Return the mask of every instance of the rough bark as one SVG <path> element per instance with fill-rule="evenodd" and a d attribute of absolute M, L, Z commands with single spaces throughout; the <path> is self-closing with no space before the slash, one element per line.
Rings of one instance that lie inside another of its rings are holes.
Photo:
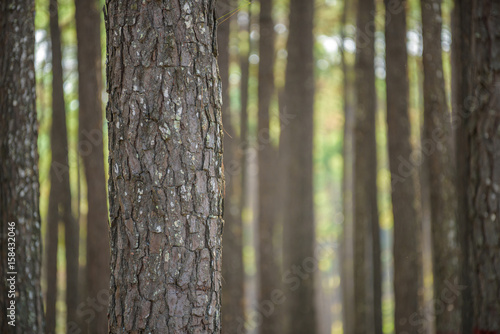
<path fill-rule="evenodd" d="M 452 70 L 452 115 L 454 135 L 457 181 L 456 185 L 457 193 L 457 212 L 458 236 L 463 250 L 462 284 L 468 287 L 463 291 L 462 322 L 462 333 L 473 333 L 473 320 L 471 315 L 473 311 L 472 284 L 472 275 L 470 261 L 470 246 L 471 226 L 468 219 L 469 215 L 467 196 L 469 177 L 469 147 L 467 125 L 470 111 L 468 105 L 471 95 L 471 60 L 472 6 L 472 0 L 456 0 L 452 15 L 452 56 L 451 60 Z"/>
<path fill-rule="evenodd" d="M 456 333 L 460 331 L 461 321 L 461 295 L 448 298 L 450 284 L 457 284 L 461 279 L 460 265 L 461 257 L 457 234 L 455 177 L 453 163 L 451 123 L 450 115 L 447 105 L 442 61 L 441 38 L 441 0 L 421 0 L 422 20 L 424 84 L 424 153 L 428 155 L 430 195 L 432 241 L 433 249 L 434 295 L 435 300 L 436 328 L 436 333 Z"/>
<path fill-rule="evenodd" d="M 314 296 L 314 279 L 317 263 L 315 257 L 315 228 L 313 210 L 312 167 L 313 137 L 313 111 L 315 84 L 314 78 L 313 33 L 314 2 L 309 0 L 292 0 L 290 3 L 289 34 L 287 47 L 288 53 L 285 84 L 285 103 L 286 113 L 294 117 L 283 129 L 285 139 L 290 150 L 286 174 L 287 189 L 285 206 L 283 234 L 284 244 L 284 266 L 283 281 L 285 286 L 287 315 L 285 332 L 290 334 L 299 333 L 309 333 L 313 334 L 317 332 L 317 323 Z"/>
<path fill-rule="evenodd" d="M 408 99 L 409 89 L 407 66 L 408 62 L 406 43 L 406 0 L 397 1 L 385 0 L 386 14 L 385 36 L 386 44 L 386 88 L 387 110 L 387 130 L 389 154 L 389 162 L 391 174 L 392 201 L 394 224 L 394 242 L 393 246 L 394 266 L 395 320 L 395 333 L 417 333 L 420 328 L 409 321 L 410 316 L 419 310 L 419 289 L 420 277 L 422 273 L 419 249 L 420 233 L 418 221 L 418 210 L 416 196 L 415 173 L 404 172 L 403 162 L 411 159 L 412 154 L 411 135 L 411 126 L 409 116 L 409 103 Z"/>
<path fill-rule="evenodd" d="M 500 146 L 500 135 L 498 131 L 500 124 L 500 60 L 499 56 L 500 44 L 500 3 L 490 0 L 488 1 L 475 1 L 473 13 L 474 36 L 472 61 L 473 65 L 473 84 L 474 108 L 470 118 L 469 131 L 470 164 L 469 193 L 469 222 L 471 226 L 471 249 L 473 261 L 474 285 L 474 291 L 473 295 L 474 303 L 473 320 L 475 333 L 498 333 L 500 329 L 500 228 L 500 219 L 498 215 L 500 184 L 500 168 L 498 157 L 498 153 Z"/>
<path fill-rule="evenodd" d="M 277 309 L 279 306 L 274 304 L 271 299 L 273 290 L 280 288 L 279 277 L 280 273 L 274 246 L 277 212 L 275 204 L 276 192 L 278 188 L 276 171 L 277 159 L 277 151 L 273 146 L 270 137 L 270 106 L 274 93 L 274 25 L 272 17 L 273 0 L 260 0 L 259 29 L 259 59 L 258 94 L 258 125 L 257 129 L 258 151 L 258 232 L 259 243 L 258 256 L 259 278 L 259 288 L 258 303 L 264 307 L 263 318 L 259 333 L 265 334 L 281 333 L 279 313 Z"/>
<path fill-rule="evenodd" d="M 108 215 L 103 146 L 103 117 L 101 96 L 102 82 L 100 31 L 100 14 L 98 1 L 80 0 L 75 0 L 75 11 L 78 52 L 79 100 L 79 153 L 84 163 L 87 194 L 87 203 L 88 211 L 86 217 L 87 222 L 86 287 L 87 297 L 97 301 L 95 316 L 84 319 L 88 324 L 89 333 L 107 333 L 108 326 L 107 322 L 106 309 L 108 297 L 110 271 L 109 266 L 110 254 Z"/>
<path fill-rule="evenodd" d="M 51 144 L 52 158 L 50 175 L 51 185 L 55 189 L 53 198 L 57 204 L 53 204 L 56 209 L 59 221 L 64 222 L 66 264 L 66 305 L 67 313 L 66 320 L 68 328 L 78 323 L 77 312 L 78 301 L 79 237 L 79 227 L 73 216 L 72 210 L 70 182 L 69 178 L 68 145 L 65 104 L 64 98 L 61 41 L 61 35 L 59 27 L 57 0 L 51 0 L 49 4 L 50 18 L 49 22 L 51 39 L 52 67 L 53 78 L 52 83 L 52 109 Z M 48 325 L 47 331 L 52 330 Z M 52 221 L 49 226 L 56 223 Z"/>
<path fill-rule="evenodd" d="M 241 192 L 240 186 L 241 160 L 238 155 L 238 149 L 239 139 L 236 135 L 232 122 L 229 89 L 229 67 L 230 63 L 229 44 L 231 21 L 228 14 L 233 8 L 233 0 L 218 0 L 217 16 L 220 22 L 217 28 L 218 60 L 222 89 L 222 114 L 224 129 L 228 134 L 224 138 L 224 159 L 226 187 L 225 192 L 225 209 L 224 213 L 225 229 L 223 239 L 224 256 L 222 266 L 222 275 L 224 280 L 222 298 L 222 329 L 224 333 L 236 333 L 238 327 L 244 320 L 244 277 L 242 245 Z"/>
<path fill-rule="evenodd" d="M 109 333 L 221 333 L 221 271 L 223 195 L 224 190 L 222 156 L 221 88 L 218 76 L 217 60 L 215 1 L 145 2 L 108 0 L 106 4 L 107 56 L 107 70 L 109 99 L 107 110 L 110 155 L 109 188 L 111 232 L 111 298 L 109 312 Z"/>
<path fill-rule="evenodd" d="M 2 280 L 0 287 L 0 305 L 2 312 L 0 323 L 0 332 L 7 334 L 35 332 L 43 334 L 44 324 L 42 297 L 40 283 L 42 250 L 41 245 L 39 202 L 38 159 L 37 143 L 38 127 L 36 109 L 34 54 L 35 38 L 34 17 L 34 0 L 8 0 L 0 4 L 0 88 L 0 231 L 1 235 L 0 248 L 0 276 Z M 15 301 L 15 327 L 8 324 L 12 319 L 7 316 L 11 301 Z M 6 280 L 15 277 L 15 298 L 8 296 L 10 287 Z M 14 257 L 14 262 L 8 259 Z M 10 254 L 14 250 L 15 255 Z"/>
<path fill-rule="evenodd" d="M 355 324 L 354 333 L 359 334 L 371 332 L 378 334 L 382 333 L 381 304 L 381 281 L 380 238 L 377 201 L 377 189 L 376 185 L 377 173 L 376 142 L 375 131 L 376 99 L 374 65 L 374 38 L 372 13 L 376 10 L 374 0 L 360 0 L 358 4 L 356 44 L 357 45 L 355 66 L 356 76 L 356 114 L 355 118 L 354 189 L 354 239 L 354 270 Z"/>

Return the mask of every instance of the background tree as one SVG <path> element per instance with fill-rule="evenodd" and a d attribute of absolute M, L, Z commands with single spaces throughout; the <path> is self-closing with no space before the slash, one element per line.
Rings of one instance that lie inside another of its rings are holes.
<path fill-rule="evenodd" d="M 500 180 L 498 161 L 498 147 L 500 140 L 498 129 L 500 125 L 500 61 L 497 51 L 500 46 L 500 27 L 499 23 L 500 3 L 491 1 L 474 1 L 473 24 L 475 38 L 473 44 L 473 92 L 475 107 L 468 122 L 470 159 L 469 198 L 470 221 L 472 236 L 472 252 L 474 280 L 473 298 L 474 302 L 473 317 L 474 332 L 495 332 L 500 330 L 500 274 L 496 268 L 500 260 L 500 245 L 498 208 L 499 204 L 498 196 Z"/>
<path fill-rule="evenodd" d="M 41 334 L 44 330 L 44 315 L 40 282 L 42 249 L 40 229 L 41 225 L 39 209 L 38 152 L 37 148 L 38 126 L 36 111 L 35 77 L 34 60 L 35 38 L 34 23 L 35 17 L 33 0 L 9 0 L 0 3 L 0 66 L 2 74 L 0 80 L 0 222 L 1 241 L 0 245 L 0 276 L 2 280 L 0 287 L 0 306 L 2 310 L 0 321 L 0 332 L 7 334 L 35 332 Z M 10 269 L 8 259 L 12 240 L 9 236 L 10 221 L 15 223 L 15 267 Z M 18 272 L 15 276 L 16 296 L 14 300 L 8 297 L 10 287 L 5 280 L 10 276 L 9 272 Z M 7 317 L 7 309 L 15 299 L 16 318 L 14 327 L 7 324 L 11 319 Z"/>
<path fill-rule="evenodd" d="M 435 0 L 422 0 L 421 5 L 422 19 L 424 86 L 424 139 L 428 154 L 432 240 L 433 250 L 434 294 L 436 301 L 436 333 L 459 332 L 461 327 L 461 297 L 450 299 L 442 297 L 448 288 L 449 284 L 456 284 L 460 279 L 460 264 L 461 258 L 457 234 L 456 208 L 457 208 L 452 146 L 451 119 L 447 105 L 444 78 L 441 43 L 441 1 Z"/>
<path fill-rule="evenodd" d="M 377 163 L 375 129 L 376 99 L 374 58 L 375 54 L 374 45 L 374 22 L 371 13 L 375 12 L 375 4 L 373 0 L 360 0 L 358 4 L 356 38 L 356 60 L 355 65 L 356 77 L 355 81 L 356 89 L 356 102 L 354 158 L 354 208 L 354 286 L 355 308 L 355 324 L 354 333 L 358 334 L 372 332 L 378 334 L 382 333 L 381 298 L 381 270 L 378 209 L 377 204 Z"/>
<path fill-rule="evenodd" d="M 79 150 L 84 164 L 87 195 L 87 203 L 88 211 L 87 215 L 86 276 L 86 287 L 87 297 L 97 300 L 107 299 L 109 287 L 109 252 L 110 254 L 108 215 L 103 146 L 103 118 L 101 94 L 102 82 L 100 31 L 100 14 L 98 1 L 75 0 L 75 14 L 78 52 L 79 102 Z M 95 318 L 90 321 L 88 328 L 90 333 L 107 333 L 107 315 L 104 307 L 100 306 L 95 313 Z"/>
<path fill-rule="evenodd" d="M 315 255 L 315 230 L 313 210 L 312 168 L 313 124 L 313 112 L 315 84 L 314 80 L 313 33 L 314 2 L 307 0 L 290 0 L 289 32 L 287 50 L 288 54 L 286 67 L 285 96 L 285 104 L 286 112 L 294 117 L 282 130 L 290 152 L 286 177 L 287 188 L 286 193 L 283 234 L 284 240 L 284 276 L 292 269 L 298 267 L 303 273 L 297 287 L 291 286 L 286 300 L 287 316 L 287 326 L 284 330 L 288 333 L 316 333 L 317 328 L 314 295 L 314 272 L 307 268 L 308 272 L 304 272 L 304 263 L 308 263 Z"/>
<path fill-rule="evenodd" d="M 394 280 L 395 302 L 395 329 L 397 333 L 416 333 L 420 329 L 409 321 L 409 317 L 419 309 L 419 278 L 422 274 L 419 250 L 420 233 L 418 221 L 419 215 L 417 204 L 414 173 L 405 178 L 401 177 L 402 164 L 401 159 L 408 159 L 412 156 L 411 131 L 408 97 L 409 91 L 407 66 L 408 62 L 406 39 L 407 26 L 406 21 L 406 1 L 397 1 L 385 0 L 386 14 L 385 36 L 386 40 L 386 82 L 387 112 L 387 125 L 389 160 L 392 177 L 391 183 L 392 189 L 392 201 L 394 221 Z"/>
<path fill-rule="evenodd" d="M 198 332 L 221 333 L 220 308 L 223 190 L 221 103 L 214 34 L 216 26 L 215 1 L 184 1 L 180 3 L 153 2 L 137 5 L 126 5 L 116 1 L 108 0 L 106 6 L 107 56 L 107 69 L 109 100 L 107 110 L 110 150 L 110 174 L 109 189 L 111 232 L 111 300 L 109 312 L 109 333 L 154 331 L 159 332 Z"/>

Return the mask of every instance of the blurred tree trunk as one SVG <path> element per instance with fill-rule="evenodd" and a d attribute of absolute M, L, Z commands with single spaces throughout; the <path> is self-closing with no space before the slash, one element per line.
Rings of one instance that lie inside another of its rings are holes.
<path fill-rule="evenodd" d="M 0 305 L 2 309 L 0 323 L 0 332 L 5 334 L 44 333 L 44 314 L 40 282 L 42 257 L 39 204 L 38 155 L 37 146 L 38 128 L 36 106 L 34 57 L 35 41 L 35 5 L 33 0 L 10 0 L 0 3 L 0 66 L 2 74 L 0 80 L 0 229 L 1 236 L 0 247 L 0 276 L 3 282 L 0 286 Z M 10 325 L 9 310 L 12 301 L 15 301 L 15 326 Z M 11 281 L 6 281 L 14 276 L 16 293 L 13 299 L 9 294 Z M 14 250 L 15 262 L 8 260 Z"/>
<path fill-rule="evenodd" d="M 279 313 L 275 304 L 271 300 L 272 292 L 280 287 L 279 282 L 280 272 L 274 245 L 277 212 L 274 200 L 278 194 L 277 173 L 277 151 L 274 147 L 270 135 L 270 106 L 274 93 L 274 25 L 272 17 L 273 0 L 260 0 L 259 35 L 259 56 L 258 101 L 258 127 L 257 131 L 258 149 L 258 215 L 259 247 L 258 254 L 260 287 L 258 300 L 263 316 L 263 320 L 259 330 L 260 334 L 281 333 Z"/>
<path fill-rule="evenodd" d="M 219 70 L 222 87 L 222 116 L 224 129 L 228 135 L 224 136 L 224 159 L 226 185 L 225 192 L 225 209 L 224 214 L 225 226 L 223 238 L 223 244 L 224 254 L 222 266 L 222 275 L 224 279 L 222 299 L 222 327 L 224 333 L 236 333 L 241 320 L 244 320 L 244 276 L 242 252 L 242 224 L 240 207 L 241 193 L 240 185 L 241 161 L 238 156 L 238 139 L 232 123 L 229 88 L 229 69 L 230 63 L 229 44 L 231 21 L 228 14 L 234 9 L 232 0 L 218 0 L 217 16 L 220 22 L 217 27 L 218 58 Z"/>
<path fill-rule="evenodd" d="M 409 322 L 409 317 L 419 310 L 419 278 L 422 274 L 419 248 L 420 234 L 419 214 L 417 205 L 415 180 L 417 174 L 412 171 L 404 171 L 404 163 L 411 159 L 413 149 L 411 143 L 411 129 L 408 98 L 409 90 L 407 65 L 408 59 L 406 41 L 406 0 L 395 1 L 385 0 L 386 14 L 385 36 L 386 40 L 386 85 L 389 162 L 391 174 L 392 202 L 394 221 L 394 242 L 393 246 L 394 266 L 395 320 L 395 333 L 418 333 L 419 327 Z"/>
<path fill-rule="evenodd" d="M 498 130 L 500 126 L 500 61 L 498 50 L 500 50 L 500 2 L 491 0 L 485 1 L 475 1 L 473 16 L 474 36 L 472 61 L 473 71 L 472 89 L 475 104 L 468 122 L 470 159 L 469 194 L 469 206 L 472 243 L 471 248 L 473 263 L 472 271 L 474 275 L 474 301 L 473 320 L 475 333 L 497 333 L 500 329 L 500 273 L 499 269 L 500 259 L 500 218 L 498 213 L 500 185 L 500 163 L 498 159 L 500 147 L 500 134 Z"/>
<path fill-rule="evenodd" d="M 97 0 L 75 0 L 75 12 L 78 49 L 79 101 L 79 151 L 85 167 L 85 177 L 87 185 L 87 203 L 88 207 L 87 220 L 87 246 L 86 287 L 87 297 L 97 301 L 95 318 L 87 319 L 89 332 L 98 334 L 108 332 L 106 308 L 109 297 L 109 279 L 110 275 L 109 262 L 109 232 L 103 145 L 103 119 L 101 95 L 102 81 L 99 4 Z"/>
<path fill-rule="evenodd" d="M 354 275 L 353 270 L 353 240 L 354 236 L 353 223 L 353 192 L 354 172 L 353 168 L 354 164 L 353 156 L 354 152 L 354 119 L 353 76 L 352 66 L 347 63 L 346 54 L 344 47 L 345 35 L 345 29 L 347 22 L 347 17 L 350 13 L 349 1 L 345 0 L 344 3 L 341 21 L 341 46 L 340 51 L 343 76 L 343 102 L 344 116 L 343 139 L 343 168 L 342 189 L 343 211 L 344 220 L 343 225 L 341 265 L 342 299 L 343 332 L 347 334 L 353 333 L 354 327 L 354 285 L 352 279 Z"/>
<path fill-rule="evenodd" d="M 52 88 L 52 105 L 53 111 L 51 133 L 51 147 L 52 153 L 51 174 L 51 192 L 53 187 L 54 208 L 58 213 L 58 219 L 64 223 L 66 264 L 66 302 L 67 314 L 66 318 L 68 329 L 78 323 L 77 311 L 78 301 L 78 280 L 79 258 L 79 227 L 73 216 L 72 209 L 68 154 L 68 144 L 65 103 L 64 98 L 61 41 L 61 35 L 59 27 L 57 0 L 50 0 L 49 9 L 50 17 L 49 21 L 51 40 L 53 84 Z M 55 233 L 56 227 L 50 227 L 56 223 L 52 220 L 49 224 L 49 229 Z M 48 261 L 58 261 L 57 258 Z M 53 330 L 48 326 L 47 331 Z M 53 213 L 54 219 L 57 214 Z M 55 247 L 50 245 L 47 247 Z"/>
<path fill-rule="evenodd" d="M 437 333 L 458 333 L 461 329 L 461 296 L 448 297 L 449 286 L 458 284 L 461 280 L 460 264 L 461 258 L 457 235 L 456 202 L 456 196 L 453 153 L 452 148 L 452 138 L 450 114 L 447 106 L 442 59 L 441 38 L 441 0 L 421 0 L 422 20 L 424 83 L 424 144 L 423 151 L 428 155 L 431 215 L 431 224 L 433 251 L 434 292 Z"/>
<path fill-rule="evenodd" d="M 375 130 L 376 100 L 374 62 L 374 46 L 373 19 L 372 14 L 375 10 L 375 4 L 373 0 L 359 0 L 358 4 L 356 38 L 356 61 L 355 65 L 356 77 L 356 114 L 355 118 L 354 189 L 354 285 L 355 307 L 355 324 L 354 333 L 361 334 L 372 332 L 376 334 L 382 333 L 381 305 L 381 270 L 380 247 L 380 234 L 377 203 L 377 163 Z"/>
<path fill-rule="evenodd" d="M 317 269 L 317 261 L 315 257 L 315 229 L 313 209 L 313 184 L 312 175 L 313 163 L 312 159 L 313 149 L 313 114 L 315 83 L 314 79 L 313 32 L 314 2 L 307 0 L 291 0 L 289 21 L 288 56 L 286 70 L 285 93 L 285 103 L 286 113 L 293 118 L 282 130 L 284 134 L 284 139 L 289 146 L 290 154 L 288 161 L 286 181 L 287 185 L 284 219 L 284 281 L 286 289 L 287 325 L 284 332 L 292 334 L 317 333 L 317 323 L 314 296 L 314 276 Z"/>
<path fill-rule="evenodd" d="M 470 261 L 470 237 L 472 233 L 471 224 L 469 224 L 469 215 L 467 194 L 470 175 L 469 167 L 470 149 L 468 138 L 467 120 L 470 111 L 467 104 L 472 93 L 471 79 L 472 45 L 471 41 L 472 31 L 472 0 L 456 0 L 452 15 L 452 56 L 451 60 L 452 70 L 452 114 L 454 135 L 456 167 L 457 171 L 457 181 L 456 185 L 458 202 L 457 211 L 458 237 L 463 250 L 462 284 L 469 287 L 462 291 L 463 295 L 462 317 L 462 333 L 473 333 L 473 318 L 469 315 L 473 314 L 472 281 L 472 275 Z"/>
<path fill-rule="evenodd" d="M 223 210 L 222 117 L 217 61 L 215 2 L 184 1 L 182 7 L 176 2 L 149 2 L 138 5 L 126 5 L 116 1 L 108 0 L 106 5 L 107 57 L 108 93 L 107 119 L 109 123 L 110 167 L 109 191 L 111 232 L 111 299 L 109 311 L 109 333 L 221 333 L 221 278 Z"/>

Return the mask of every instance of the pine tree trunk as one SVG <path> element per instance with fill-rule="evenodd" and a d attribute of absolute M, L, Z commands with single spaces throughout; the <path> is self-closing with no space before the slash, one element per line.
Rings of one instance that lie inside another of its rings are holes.
<path fill-rule="evenodd" d="M 361 334 L 372 332 L 378 334 L 382 334 L 381 303 L 381 283 L 380 236 L 377 202 L 377 188 L 376 184 L 377 172 L 376 139 L 375 135 L 376 105 L 375 77 L 374 68 L 374 44 L 373 19 L 372 14 L 376 8 L 373 0 L 360 0 L 358 6 L 356 46 L 357 44 L 355 69 L 356 73 L 356 115 L 355 119 L 354 188 L 354 231 L 355 235 L 354 246 L 355 324 L 354 333 Z"/>
<path fill-rule="evenodd" d="M 263 318 L 260 328 L 260 334 L 281 333 L 278 305 L 273 302 L 271 297 L 274 290 L 280 288 L 279 274 L 280 273 L 274 246 L 277 213 L 275 202 L 278 187 L 276 170 L 277 160 L 277 151 L 273 146 L 270 136 L 270 106 L 274 93 L 274 25 L 272 17 L 273 0 L 260 0 L 259 32 L 259 56 L 258 101 L 258 126 L 257 130 L 258 150 L 258 214 L 259 248 L 258 252 L 259 274 L 259 280 L 260 284 L 258 301 Z"/>
<path fill-rule="evenodd" d="M 428 155 L 431 214 L 431 224 L 433 251 L 434 293 L 436 321 L 436 333 L 458 333 L 461 328 L 461 294 L 449 297 L 450 286 L 459 284 L 461 280 L 460 263 L 462 259 L 457 236 L 456 194 L 453 162 L 451 122 L 446 100 L 441 44 L 441 0 L 422 0 L 423 65 L 424 69 L 424 139 L 423 152 Z"/>
<path fill-rule="evenodd" d="M 0 3 L 0 66 L 1 70 L 0 81 L 0 229 L 1 236 L 0 247 L 0 276 L 2 280 L 0 287 L 0 305 L 1 309 L 0 332 L 5 334 L 44 333 L 44 315 L 40 282 L 42 253 L 40 226 L 37 136 L 38 128 L 36 109 L 34 58 L 35 36 L 35 6 L 33 0 L 10 0 Z M 15 301 L 15 318 L 10 317 L 10 306 Z M 15 296 L 10 296 L 11 292 L 11 283 L 15 284 Z M 12 256 L 16 261 L 11 261 Z"/>
<path fill-rule="evenodd" d="M 218 77 L 217 61 L 215 1 L 183 1 L 182 7 L 178 2 L 122 2 L 107 0 L 107 69 L 109 98 L 107 114 L 109 132 L 110 164 L 109 192 L 111 229 L 111 297 L 109 316 L 109 333 L 221 333 L 221 287 L 223 190 L 222 141 L 223 133 L 221 117 L 220 83 Z"/>
<path fill-rule="evenodd" d="M 290 0 L 289 34 L 287 47 L 288 55 L 285 84 L 285 103 L 286 113 L 293 118 L 282 130 L 290 152 L 287 167 L 286 181 L 287 185 L 283 233 L 284 245 L 284 268 L 283 279 L 286 296 L 287 318 L 285 332 L 292 334 L 306 333 L 315 334 L 317 330 L 317 323 L 314 296 L 314 276 L 317 269 L 317 260 L 315 256 L 315 228 L 313 210 L 312 160 L 313 144 L 313 112 L 315 83 L 314 79 L 313 32 L 314 2 L 309 0 Z"/>
<path fill-rule="evenodd" d="M 500 179 L 498 154 L 500 147 L 500 135 L 498 131 L 500 124 L 500 59 L 497 54 L 500 47 L 500 3 L 492 0 L 486 1 L 475 1 L 472 19 L 474 27 L 473 54 L 472 60 L 473 68 L 473 85 L 474 107 L 468 124 L 469 132 L 470 165 L 469 192 L 469 207 L 472 238 L 471 248 L 473 263 L 472 271 L 474 275 L 474 308 L 473 312 L 474 332 L 479 333 L 496 333 L 500 331 L 500 273 L 499 269 L 500 259 L 500 237 L 498 209 L 499 205 Z"/>
<path fill-rule="evenodd" d="M 222 89 L 222 113 L 224 129 L 229 135 L 224 137 L 224 159 L 226 187 L 225 192 L 225 208 L 224 215 L 225 227 L 223 241 L 224 256 L 222 266 L 222 275 L 224 280 L 222 298 L 222 329 L 224 333 L 236 333 L 238 327 L 244 320 L 244 276 L 242 250 L 242 234 L 241 205 L 241 184 L 240 180 L 241 170 L 240 166 L 241 160 L 238 155 L 238 138 L 235 133 L 231 115 L 229 88 L 229 67 L 230 63 L 229 44 L 231 20 L 227 14 L 233 9 L 233 0 L 219 0 L 217 14 L 220 23 L 217 28 L 218 60 Z"/>
<path fill-rule="evenodd" d="M 78 304 L 79 234 L 79 227 L 73 216 L 72 209 L 68 155 L 68 143 L 63 83 L 62 57 L 61 46 L 61 37 L 58 18 L 58 9 L 57 0 L 51 0 L 49 4 L 51 41 L 53 82 L 52 83 L 52 105 L 53 111 L 51 133 L 51 148 L 52 152 L 51 175 L 51 192 L 54 186 L 54 198 L 59 208 L 58 212 L 59 220 L 64 223 L 65 239 L 66 269 L 66 303 L 67 313 L 66 320 L 68 328 L 78 323 L 77 313 L 76 312 Z M 50 221 L 49 228 L 53 224 L 55 223 Z M 46 330 L 52 330 L 48 326 Z"/>
<path fill-rule="evenodd" d="M 87 216 L 87 244 L 86 287 L 87 297 L 96 301 L 96 306 L 95 318 L 85 319 L 88 323 L 89 333 L 108 333 L 108 325 L 106 312 L 109 296 L 109 279 L 110 275 L 109 262 L 109 232 L 103 146 L 103 117 L 101 96 L 102 82 L 100 31 L 100 15 L 98 1 L 80 0 L 75 0 L 75 8 L 76 28 L 78 47 L 79 103 L 79 153 L 84 163 L 87 194 L 88 211 Z"/>

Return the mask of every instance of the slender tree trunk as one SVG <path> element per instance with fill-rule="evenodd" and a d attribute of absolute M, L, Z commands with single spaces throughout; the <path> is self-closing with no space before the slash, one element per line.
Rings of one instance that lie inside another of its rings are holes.
<path fill-rule="evenodd" d="M 473 68 L 473 93 L 475 105 L 468 124 L 469 132 L 470 168 L 469 185 L 469 206 L 472 241 L 471 247 L 473 262 L 472 272 L 474 273 L 474 301 L 473 320 L 475 333 L 498 333 L 500 329 L 500 273 L 498 269 L 500 262 L 500 219 L 498 215 L 500 183 L 500 167 L 498 157 L 500 145 L 500 135 L 498 131 L 500 124 L 500 60 L 498 56 L 498 51 L 500 47 L 500 26 L 499 22 L 500 2 L 489 0 L 487 1 L 474 1 L 473 15 L 474 35 L 472 60 Z"/>
<path fill-rule="evenodd" d="M 377 188 L 376 184 L 377 174 L 376 140 L 375 133 L 376 98 L 374 66 L 374 43 L 373 20 L 372 14 L 376 8 L 373 0 L 359 0 L 358 7 L 356 45 L 356 101 L 357 101 L 355 122 L 354 185 L 354 234 L 354 267 L 355 323 L 354 333 L 361 334 L 372 332 L 378 334 L 382 333 L 381 312 L 381 276 L 379 227 L 377 201 Z"/>
<path fill-rule="evenodd" d="M 275 252 L 274 242 L 277 208 L 274 201 L 276 197 L 278 188 L 276 171 L 277 159 L 277 151 L 273 146 L 270 136 L 270 106 L 274 93 L 274 25 L 272 17 L 273 0 L 260 0 L 259 33 L 259 67 L 258 100 L 258 127 L 257 131 L 258 149 L 258 214 L 259 248 L 258 253 L 260 289 L 258 302 L 263 314 L 263 320 L 259 330 L 260 334 L 281 333 L 278 306 L 272 300 L 272 292 L 280 287 L 279 278 L 280 273 Z"/>
<path fill-rule="evenodd" d="M 108 0 L 106 5 L 107 55 L 107 69 L 109 98 L 107 113 L 109 127 L 110 165 L 109 191 L 111 230 L 111 297 L 109 316 L 109 333 L 221 333 L 221 289 L 223 191 L 222 138 L 221 105 L 217 61 L 215 1 L 184 1 L 182 6 L 177 2 L 157 2 L 137 3 Z"/>
<path fill-rule="evenodd" d="M 452 137 L 450 115 L 447 107 L 442 60 L 441 39 L 441 0 L 422 0 L 423 65 L 424 69 L 424 145 L 423 150 L 428 154 L 431 215 L 431 224 L 433 251 L 434 291 L 436 322 L 436 333 L 458 333 L 461 329 L 461 296 L 448 297 L 450 284 L 457 285 L 461 280 L 460 263 L 461 257 L 457 234 L 456 199 L 455 179 L 453 166 Z"/>
<path fill-rule="evenodd" d="M 5 334 L 24 333 L 44 333 L 44 319 L 40 281 L 42 252 L 41 245 L 39 202 L 38 159 L 37 143 L 38 129 L 36 106 L 34 59 L 35 33 L 34 22 L 34 0 L 10 0 L 0 3 L 0 66 L 1 70 L 0 83 L 0 229 L 1 236 L 0 247 L 0 276 L 2 280 L 0 287 L 0 306 L 2 310 L 0 321 L 0 332 Z"/>
<path fill-rule="evenodd" d="M 236 333 L 239 325 L 244 321 L 244 276 L 242 252 L 242 234 L 241 205 L 240 177 L 241 169 L 241 160 L 238 156 L 238 140 L 232 122 L 229 89 L 229 69 L 230 63 L 229 44 L 231 21 L 228 15 L 233 9 L 233 0 L 219 0 L 217 14 L 220 23 L 217 28 L 218 60 L 222 89 L 222 114 L 224 129 L 228 134 L 224 138 L 224 159 L 226 186 L 225 191 L 225 210 L 224 214 L 225 228 L 223 239 L 223 246 L 225 253 L 222 265 L 222 275 L 224 279 L 222 299 L 222 328 L 224 333 Z"/>
<path fill-rule="evenodd" d="M 415 173 L 404 172 L 404 161 L 411 158 L 412 153 L 411 138 L 411 126 L 409 116 L 409 105 L 408 98 L 409 90 L 407 66 L 408 62 L 406 43 L 406 0 L 396 1 L 385 0 L 386 10 L 386 24 L 385 28 L 386 46 L 386 83 L 389 160 L 391 174 L 392 202 L 394 221 L 394 280 L 395 302 L 395 333 L 418 333 L 419 327 L 409 322 L 409 317 L 419 310 L 419 285 L 422 272 L 419 248 L 420 234 L 418 219 L 418 211 L 416 198 Z"/>
<path fill-rule="evenodd" d="M 317 332 L 317 323 L 314 296 L 314 277 L 317 266 L 317 260 L 315 256 L 315 229 L 313 209 L 312 159 L 313 145 L 313 112 L 315 83 L 314 79 L 313 32 L 314 2 L 309 0 L 291 0 L 290 5 L 289 32 L 287 49 L 288 55 L 286 70 L 285 95 L 285 104 L 286 112 L 294 117 L 284 129 L 284 140 L 288 143 L 290 150 L 286 180 L 287 184 L 287 198 L 285 203 L 284 232 L 284 269 L 283 280 L 286 292 L 287 322 L 286 333 L 309 333 L 313 334 Z"/>
<path fill-rule="evenodd" d="M 52 88 L 52 105 L 53 111 L 51 133 L 52 162 L 51 167 L 51 190 L 54 186 L 54 197 L 58 207 L 59 219 L 64 223 L 65 239 L 66 269 L 66 301 L 67 315 L 66 319 L 68 328 L 78 323 L 76 311 L 78 304 L 78 275 L 79 263 L 78 259 L 79 245 L 79 227 L 73 216 L 72 210 L 70 182 L 69 178 L 68 145 L 65 104 L 64 98 L 61 41 L 61 37 L 58 19 L 58 11 L 57 0 L 51 0 L 49 5 L 52 60 L 53 83 Z M 52 329 L 48 327 L 47 330 Z"/>
<path fill-rule="evenodd" d="M 87 201 L 88 205 L 87 222 L 87 252 L 86 285 L 87 297 L 97 301 L 95 318 L 87 319 L 89 332 L 98 334 L 108 332 L 107 316 L 105 311 L 109 297 L 109 279 L 110 275 L 109 262 L 109 232 L 103 146 L 103 119 L 101 95 L 102 81 L 99 3 L 95 0 L 75 0 L 75 12 L 78 49 L 79 99 L 79 151 L 84 164 L 87 187 Z"/>

